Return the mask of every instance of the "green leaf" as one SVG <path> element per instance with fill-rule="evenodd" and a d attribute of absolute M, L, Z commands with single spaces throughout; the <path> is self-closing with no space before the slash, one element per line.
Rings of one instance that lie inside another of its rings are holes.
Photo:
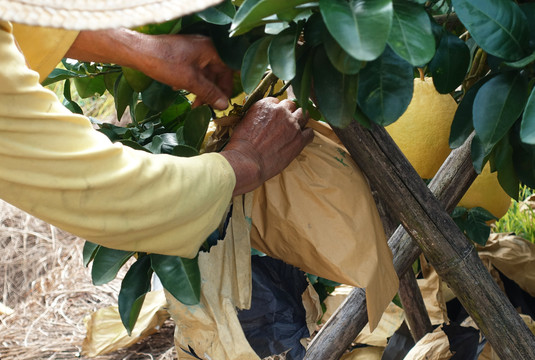
<path fill-rule="evenodd" d="M 521 59 L 527 55 L 526 51 L 528 47 L 529 33 L 526 17 L 515 2 L 507 0 L 452 0 L 453 7 L 460 20 L 483 50 L 490 54 L 509 61 L 515 61 Z"/>
<path fill-rule="evenodd" d="M 358 75 L 348 75 L 338 72 L 331 63 L 323 47 L 321 47 L 315 52 L 312 64 L 312 71 L 314 82 L 314 91 L 319 109 L 329 124 L 341 128 L 345 127 L 351 123 L 356 109 L 358 82 Z"/>
<path fill-rule="evenodd" d="M 427 63 L 432 58 L 435 53 L 435 42 L 428 14 L 422 6 L 411 2 L 395 0 L 393 4 L 394 10 L 392 25 L 388 39 L 388 43 L 393 50 L 401 57 L 414 66 L 421 66 Z"/>
<path fill-rule="evenodd" d="M 313 51 L 307 51 L 298 59 L 297 64 L 297 69 L 296 76 L 292 79 L 291 84 L 295 94 L 298 102 L 301 107 L 305 108 L 309 102 L 311 84 L 312 76 L 312 67 Z"/>
<path fill-rule="evenodd" d="M 334 39 L 327 30 L 322 32 L 323 37 L 323 41 L 325 49 L 330 60 L 334 67 L 340 72 L 344 74 L 353 75 L 358 73 L 363 66 L 363 62 L 354 58 L 347 53 Z"/>
<path fill-rule="evenodd" d="M 184 124 L 183 134 L 186 145 L 191 146 L 199 151 L 207 131 L 212 115 L 210 108 L 206 105 L 205 105 L 192 109 L 187 115 Z"/>
<path fill-rule="evenodd" d="M 88 75 L 82 74 L 76 73 L 76 72 L 59 68 L 55 68 L 42 83 L 42 86 L 46 86 L 56 82 L 59 81 L 72 78 L 82 77 L 86 77 Z"/>
<path fill-rule="evenodd" d="M 165 84 L 161 83 L 157 81 L 153 81 L 141 94 L 142 101 L 153 110 L 158 112 L 162 111 L 166 109 L 174 103 L 177 98 L 180 94 L 180 91 L 175 91 L 169 86 Z"/>
<path fill-rule="evenodd" d="M 527 102 L 522 119 L 520 131 L 520 136 L 522 141 L 527 144 L 535 145 L 535 91 L 532 90 Z"/>
<path fill-rule="evenodd" d="M 454 91 L 462 82 L 470 65 L 470 51 L 467 45 L 455 35 L 445 31 L 440 40 L 439 45 L 435 54 L 429 65 L 429 70 L 432 74 L 434 86 L 439 93 L 445 94 Z"/>
<path fill-rule="evenodd" d="M 268 54 L 267 56 L 268 47 L 271 41 L 271 37 L 265 37 L 258 40 L 250 46 L 244 56 L 241 71 L 242 86 L 245 92 L 249 94 L 254 90 L 261 80 L 264 75 L 268 65 Z"/>
<path fill-rule="evenodd" d="M 117 118 L 119 121 L 122 117 L 127 106 L 130 104 L 134 91 L 130 86 L 123 75 L 120 75 L 115 82 L 114 91 L 115 106 L 117 114 Z"/>
<path fill-rule="evenodd" d="M 345 51 L 355 58 L 361 60 L 370 61 L 375 59 L 384 51 L 392 23 L 393 11 L 392 0 L 351 0 L 348 2 L 344 0 L 320 0 L 320 10 L 328 30 Z"/>
<path fill-rule="evenodd" d="M 119 140 L 119 142 L 126 146 L 127 146 L 134 149 L 143 151 L 151 153 L 151 151 L 150 151 L 141 145 L 134 141 L 127 139 L 122 139 L 124 140 Z"/>
<path fill-rule="evenodd" d="M 98 76 L 96 77 L 85 77 L 83 78 L 79 77 L 73 79 L 78 93 L 81 98 L 88 98 L 96 95 L 100 96 L 106 91 L 106 87 L 102 76 Z"/>
<path fill-rule="evenodd" d="M 159 277 L 164 288 L 168 291 L 179 301 L 186 305 L 194 305 L 200 302 L 200 283 L 201 279 L 198 264 L 198 257 L 192 259 L 182 258 L 174 256 L 170 256 L 150 254 L 152 268 Z"/>
<path fill-rule="evenodd" d="M 127 331 L 130 336 L 138 318 L 146 293 L 150 291 L 151 285 L 151 277 L 153 272 L 151 266 L 150 256 L 143 256 L 136 261 L 130 268 L 126 274 L 121 284 L 121 288 L 118 297 L 118 308 L 122 323 Z"/>
<path fill-rule="evenodd" d="M 230 0 L 225 0 L 224 2 L 218 5 L 209 8 L 197 13 L 198 16 L 206 22 L 218 25 L 225 25 L 231 23 L 236 13 L 236 9 Z"/>
<path fill-rule="evenodd" d="M 231 37 L 242 34 L 263 23 L 263 19 L 273 14 L 284 13 L 300 5 L 311 2 L 311 0 L 246 0 L 238 9 L 232 23 L 230 30 Z"/>
<path fill-rule="evenodd" d="M 359 73 L 358 103 L 361 110 L 375 123 L 384 126 L 386 126 L 396 121 L 405 111 L 411 101 L 414 83 L 413 68 L 409 63 L 399 57 L 388 47 L 380 58 L 367 64 Z"/>
<path fill-rule="evenodd" d="M 517 61 L 509 62 L 504 62 L 504 64 L 510 67 L 515 68 L 524 68 L 535 60 L 535 53 L 533 53 L 529 55 L 528 56 Z"/>
<path fill-rule="evenodd" d="M 476 173 L 481 174 L 484 166 L 488 162 L 489 154 L 492 149 L 486 149 L 483 145 L 477 134 L 473 138 L 471 145 L 471 152 L 472 162 Z"/>
<path fill-rule="evenodd" d="M 164 142 L 161 136 L 162 135 L 157 135 L 152 138 L 152 141 L 144 145 L 143 147 L 153 154 L 158 154 L 162 153 L 162 146 Z"/>
<path fill-rule="evenodd" d="M 495 147 L 493 153 L 494 154 L 493 161 L 498 173 L 497 177 L 501 186 L 509 196 L 516 199 L 518 196 L 519 180 L 514 167 L 514 157 L 513 148 L 510 143 L 509 136 L 505 136 Z"/>
<path fill-rule="evenodd" d="M 64 83 L 64 92 L 63 90 L 64 98 L 62 104 L 72 112 L 74 113 L 81 114 L 83 115 L 83 111 L 77 103 L 72 100 L 71 95 L 70 85 L 71 85 L 70 79 L 66 79 Z"/>
<path fill-rule="evenodd" d="M 506 72 L 496 76 L 481 86 L 474 99 L 473 112 L 473 119 L 474 127 L 481 143 L 486 152 L 485 155 L 489 154 L 492 148 L 509 130 L 521 114 L 527 100 L 527 83 L 525 78 L 518 72 Z"/>
<path fill-rule="evenodd" d="M 296 58 L 295 49 L 299 34 L 297 26 L 293 26 L 274 36 L 268 48 L 268 57 L 273 73 L 280 79 L 288 81 L 294 78 L 296 71 Z"/>
<path fill-rule="evenodd" d="M 181 157 L 190 157 L 197 156 L 199 155 L 199 151 L 194 147 L 187 145 L 182 144 L 178 144 L 178 145 L 174 147 L 171 153 L 173 155 Z"/>
<path fill-rule="evenodd" d="M 129 252 L 121 250 L 112 249 L 101 246 L 95 254 L 92 267 L 92 280 L 94 285 L 102 285 L 107 283 L 115 278 L 119 270 L 129 258 L 133 256 L 136 252 Z"/>
<path fill-rule="evenodd" d="M 128 67 L 122 67 L 122 71 L 123 75 L 128 83 L 134 91 L 138 92 L 142 92 L 151 84 L 153 80 L 142 72 Z"/>
<path fill-rule="evenodd" d="M 485 222 L 484 217 L 479 217 L 483 214 L 486 213 L 492 217 L 488 220 L 492 219 L 496 219 L 487 211 L 481 208 L 473 208 L 468 211 L 468 214 L 465 229 L 464 229 L 467 236 L 472 241 L 484 246 L 486 243 L 490 234 L 490 228 Z"/>
<path fill-rule="evenodd" d="M 474 129 L 473 124 L 473 105 L 475 97 L 481 86 L 494 77 L 494 75 L 490 75 L 480 80 L 471 87 L 466 93 L 457 108 L 452 124 L 450 132 L 449 143 L 450 148 L 454 149 L 459 147 L 464 144 L 464 143 Z"/>
<path fill-rule="evenodd" d="M 100 245 L 87 241 L 85 241 L 83 249 L 83 263 L 86 268 L 89 264 L 94 258 L 96 253 L 100 246 Z"/>

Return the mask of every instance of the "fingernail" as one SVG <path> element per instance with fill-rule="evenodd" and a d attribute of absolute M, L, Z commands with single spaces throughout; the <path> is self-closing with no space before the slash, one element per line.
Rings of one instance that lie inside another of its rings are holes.
<path fill-rule="evenodd" d="M 225 109 L 227 106 L 228 101 L 224 98 L 220 98 L 215 102 L 214 106 L 219 109 Z"/>

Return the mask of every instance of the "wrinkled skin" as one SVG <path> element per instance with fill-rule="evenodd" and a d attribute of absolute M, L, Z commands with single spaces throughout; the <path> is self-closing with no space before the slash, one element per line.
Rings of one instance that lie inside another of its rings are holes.
<path fill-rule="evenodd" d="M 304 116 L 301 108 L 297 109 L 295 103 L 289 100 L 280 101 L 275 98 L 265 98 L 253 105 L 235 130 L 229 143 L 221 154 L 226 158 L 234 169 L 236 174 L 242 174 L 242 179 L 237 178 L 237 182 L 234 192 L 234 196 L 253 190 L 267 180 L 281 172 L 301 151 L 313 138 L 313 131 L 309 128 L 303 129 L 309 118 Z"/>
<path fill-rule="evenodd" d="M 219 57 L 210 39 L 199 35 L 147 35 L 124 29 L 98 31 L 81 31 L 66 56 L 80 60 L 119 64 L 139 70 L 151 77 L 176 89 L 185 89 L 197 95 L 195 105 L 206 103 L 218 109 L 226 109 L 232 89 L 232 70 L 225 65 Z M 228 160 L 236 175 L 236 184 L 233 195 L 242 194 L 252 190 L 284 169 L 314 137 L 311 129 L 303 129 L 308 119 L 292 101 L 273 98 L 266 98 L 252 106 L 234 132 L 229 143 L 221 154 Z"/>

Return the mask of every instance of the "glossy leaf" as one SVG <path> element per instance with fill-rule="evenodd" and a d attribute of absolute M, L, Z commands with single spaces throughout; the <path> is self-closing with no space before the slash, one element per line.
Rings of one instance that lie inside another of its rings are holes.
<path fill-rule="evenodd" d="M 313 51 L 308 51 L 299 58 L 297 64 L 298 64 L 297 69 L 296 75 L 291 82 L 292 87 L 295 94 L 298 102 L 301 107 L 306 108 L 309 101 L 311 84 L 312 82 L 312 67 Z"/>
<path fill-rule="evenodd" d="M 165 84 L 161 83 L 157 81 L 153 81 L 141 94 L 142 101 L 153 110 L 158 112 L 166 109 L 174 103 L 178 96 L 179 96 L 180 92 L 174 90 L 169 86 Z"/>
<path fill-rule="evenodd" d="M 212 116 L 211 110 L 207 105 L 203 105 L 193 109 L 187 114 L 184 124 L 184 128 L 183 132 L 184 138 L 186 145 L 191 146 L 196 149 L 199 150 L 205 137 L 208 126 Z"/>
<path fill-rule="evenodd" d="M 231 23 L 236 13 L 236 9 L 230 0 L 225 0 L 224 2 L 218 5 L 209 8 L 197 13 L 200 18 L 209 23 L 220 25 L 225 25 Z"/>
<path fill-rule="evenodd" d="M 323 47 L 321 47 L 315 52 L 312 64 L 312 70 L 314 85 L 314 91 L 319 109 L 329 124 L 341 128 L 346 127 L 353 119 L 356 108 L 357 99 L 358 79 L 357 75 L 349 75 L 343 74 L 336 70 L 330 61 Z"/>
<path fill-rule="evenodd" d="M 161 136 L 162 135 L 155 135 L 150 142 L 143 146 L 146 149 L 150 152 L 154 154 L 158 154 L 162 153 L 162 146 L 164 142 Z"/>
<path fill-rule="evenodd" d="M 73 113 L 82 114 L 83 114 L 83 111 L 77 103 L 72 100 L 70 87 L 71 83 L 70 79 L 66 79 L 64 83 L 64 88 L 63 92 L 64 98 L 62 104 Z"/>
<path fill-rule="evenodd" d="M 493 161 L 495 167 L 498 173 L 497 177 L 501 186 L 510 197 L 517 199 L 519 186 L 519 180 L 514 167 L 514 157 L 513 148 L 510 143 L 509 136 L 505 136 L 495 147 L 493 154 L 494 154 Z"/>
<path fill-rule="evenodd" d="M 535 61 L 535 53 L 533 53 L 529 55 L 528 56 L 517 61 L 511 62 L 504 62 L 504 64 L 510 67 L 515 68 L 521 68 L 525 67 L 534 61 Z"/>
<path fill-rule="evenodd" d="M 140 26 L 133 29 L 137 31 L 146 34 L 154 35 L 165 34 L 175 34 L 179 32 L 181 28 L 182 19 L 176 19 L 165 22 L 161 23 L 149 24 Z"/>
<path fill-rule="evenodd" d="M 496 218 L 486 210 L 480 207 L 476 207 L 469 210 L 468 212 L 465 230 L 466 234 L 470 240 L 480 245 L 484 246 L 486 243 L 490 234 L 491 229 L 486 223 L 486 221 Z"/>
<path fill-rule="evenodd" d="M 325 49 L 330 60 L 334 67 L 340 72 L 344 74 L 354 75 L 358 73 L 363 65 L 363 62 L 354 58 L 347 53 L 332 37 L 328 31 L 323 31 L 323 41 Z"/>
<path fill-rule="evenodd" d="M 245 92 L 249 94 L 254 90 L 261 80 L 264 75 L 268 65 L 268 54 L 267 56 L 268 47 L 271 41 L 271 37 L 264 37 L 252 44 L 244 55 L 241 71 L 242 86 Z"/>
<path fill-rule="evenodd" d="M 131 252 L 107 248 L 101 246 L 95 254 L 92 267 L 92 280 L 94 285 L 102 285 L 107 283 L 115 278 L 119 270 L 129 258 L 133 256 L 136 252 Z"/>
<path fill-rule="evenodd" d="M 394 122 L 404 113 L 412 98 L 413 87 L 414 83 L 413 71 L 413 67 L 407 62 L 394 53 L 391 49 L 387 48 L 381 57 L 374 61 L 369 63 L 360 71 L 359 76 L 358 103 L 361 110 L 375 123 L 384 126 L 386 126 Z"/>
<path fill-rule="evenodd" d="M 488 53 L 509 61 L 516 61 L 526 56 L 527 52 L 529 36 L 527 21 L 525 15 L 514 1 L 504 0 L 451 0 L 456 13 L 461 21 L 482 49 Z"/>
<path fill-rule="evenodd" d="M 520 8 L 528 20 L 528 26 L 530 37 L 530 44 L 531 48 L 533 48 L 535 44 L 534 45 L 535 39 L 535 21 L 532 20 L 535 19 L 535 3 L 521 3 L 523 4 L 519 4 Z"/>
<path fill-rule="evenodd" d="M 515 170 L 520 182 L 525 185 L 531 188 L 535 188 L 535 152 L 533 146 L 529 146 L 521 142 L 518 131 L 513 131 L 511 138 L 511 144 L 513 148 L 513 152 L 514 154 L 513 158 L 514 166 Z"/>
<path fill-rule="evenodd" d="M 433 34 L 429 17 L 424 8 L 420 5 L 406 1 L 401 1 L 397 0 L 393 2 L 394 9 L 392 25 L 388 39 L 388 43 L 393 50 L 401 57 L 414 66 L 421 66 L 428 63 L 435 53 L 435 40 Z"/>
<path fill-rule="evenodd" d="M 295 49 L 299 34 L 297 26 L 293 26 L 274 36 L 268 48 L 268 55 L 269 63 L 274 74 L 280 79 L 288 81 L 294 78 L 296 71 L 296 58 Z"/>
<path fill-rule="evenodd" d="M 92 242 L 87 241 L 84 243 L 83 252 L 83 263 L 86 268 L 93 259 L 100 245 L 92 243 Z"/>
<path fill-rule="evenodd" d="M 172 294 L 179 301 L 186 305 L 194 305 L 198 303 L 200 299 L 200 273 L 198 265 L 198 258 L 190 259 L 164 255 L 150 254 L 151 262 L 153 270 L 159 277 L 164 288 Z"/>
<path fill-rule="evenodd" d="M 523 142 L 531 145 L 535 145 L 535 91 L 532 90 L 527 102 L 522 119 L 520 131 L 520 137 Z"/>
<path fill-rule="evenodd" d="M 121 119 L 127 106 L 130 104 L 134 90 L 130 86 L 123 75 L 120 75 L 115 82 L 114 91 L 115 106 L 117 114 L 117 119 Z"/>
<path fill-rule="evenodd" d="M 349 2 L 345 0 L 320 0 L 320 10 L 325 23 L 328 29 L 331 34 L 346 52 L 355 58 L 361 60 L 370 61 L 376 59 L 384 51 L 392 23 L 393 11 L 392 0 L 350 0 Z"/>
<path fill-rule="evenodd" d="M 521 114 L 527 100 L 527 83 L 525 78 L 518 72 L 508 72 L 497 75 L 481 86 L 474 100 L 473 111 L 473 123 L 477 134 L 487 155 L 495 144 L 506 134 Z"/>
<path fill-rule="evenodd" d="M 98 76 L 94 77 L 78 77 L 73 79 L 76 89 L 78 93 L 81 98 L 88 98 L 94 96 L 100 96 L 106 91 L 106 87 L 102 76 Z"/>
<path fill-rule="evenodd" d="M 121 288 L 118 297 L 118 308 L 121 320 L 128 334 L 130 336 L 138 318 L 146 293 L 150 291 L 151 287 L 151 277 L 153 272 L 151 266 L 150 256 L 143 256 L 131 265 L 121 284 Z"/>
<path fill-rule="evenodd" d="M 454 91 L 462 82 L 470 65 L 470 50 L 466 44 L 456 36 L 446 31 L 444 31 L 439 43 L 437 50 L 433 58 L 429 64 L 429 70 L 432 74 L 434 86 L 439 93 L 445 94 Z"/>
<path fill-rule="evenodd" d="M 195 148 L 191 146 L 182 144 L 178 144 L 180 145 L 175 146 L 172 151 L 171 154 L 176 156 L 185 157 L 190 157 L 197 156 L 199 155 L 199 151 Z"/>
<path fill-rule="evenodd" d="M 484 148 L 482 143 L 476 133 L 476 135 L 473 138 L 471 145 L 471 156 L 474 169 L 480 175 L 482 171 L 485 164 L 487 163 L 489 155 L 488 154 L 492 149 L 488 149 Z"/>
<path fill-rule="evenodd" d="M 300 5 L 311 2 L 311 0 L 246 0 L 238 9 L 234 17 L 232 25 L 230 29 L 231 36 L 234 36 L 242 34 L 263 23 L 263 19 L 273 14 L 284 13 Z"/>
<path fill-rule="evenodd" d="M 59 81 L 72 78 L 79 77 L 84 77 L 87 75 L 83 74 L 84 75 L 68 70 L 59 68 L 55 68 L 42 83 L 42 86 L 46 86 L 56 82 Z"/>

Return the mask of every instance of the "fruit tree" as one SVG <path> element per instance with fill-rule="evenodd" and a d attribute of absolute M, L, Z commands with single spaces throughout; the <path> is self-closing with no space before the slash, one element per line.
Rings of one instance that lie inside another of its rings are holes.
<path fill-rule="evenodd" d="M 311 113 L 332 125 L 345 144 L 352 140 L 344 129 L 360 127 L 373 130 L 385 126 L 424 178 L 432 177 L 451 149 L 458 148 L 475 132 L 471 145 L 472 164 L 477 173 L 489 173 L 509 197 L 517 198 L 519 183 L 535 188 L 535 107 L 535 4 L 528 1 L 496 0 L 226 0 L 219 5 L 196 14 L 162 24 L 146 25 L 136 30 L 148 33 L 199 33 L 211 37 L 222 59 L 240 74 L 235 83 L 235 96 L 241 93 L 252 94 L 249 101 L 273 88 L 277 78 L 292 88 L 296 102 Z M 74 83 L 80 95 L 87 96 L 108 90 L 114 97 L 119 119 L 128 108 L 133 122 L 125 128 L 101 123 L 99 129 L 113 140 L 146 151 L 184 156 L 198 155 L 213 112 L 206 106 L 193 109 L 185 91 L 176 91 L 135 71 L 110 64 L 65 63 L 65 69 L 54 71 L 48 82 L 74 78 Z M 126 327 L 131 330 L 149 286 L 151 272 L 157 272 L 167 290 L 184 303 L 195 303 L 199 297 L 199 275 L 196 261 L 150 254 L 137 254 L 138 260 L 130 269 L 124 280 L 119 300 L 121 316 Z M 107 249 L 88 243 L 84 250 L 86 262 L 93 261 L 93 277 L 96 283 L 109 282 L 132 253 Z M 519 345 L 517 350 L 494 343 L 502 358 L 528 358 L 529 345 Z M 475 319 L 492 343 L 499 337 L 485 319 Z M 66 86 L 65 104 L 75 111 L 80 111 Z M 473 214 L 482 224 L 493 217 L 482 210 Z M 273 81 L 258 92 L 257 86 L 265 77 L 268 70 Z M 245 110 L 237 103 L 230 112 L 238 116 Z M 535 344 L 535 340 L 520 329 L 526 344 Z M 185 286 L 178 288 L 175 281 L 178 275 Z M 466 201 L 467 206 L 489 206 Z M 214 240 L 210 238 L 206 242 L 207 249 Z"/>

